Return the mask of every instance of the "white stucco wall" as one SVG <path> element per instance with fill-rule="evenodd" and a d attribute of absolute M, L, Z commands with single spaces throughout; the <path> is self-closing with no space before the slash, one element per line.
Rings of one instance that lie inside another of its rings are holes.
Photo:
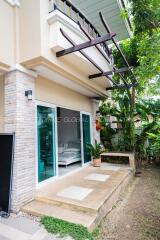
<path fill-rule="evenodd" d="M 0 132 L 3 132 L 3 128 L 4 118 L 4 80 L 3 76 L 0 76 Z"/>
<path fill-rule="evenodd" d="M 13 7 L 3 0 L 0 0 L 0 63 L 3 63 L 9 65 L 13 64 L 14 60 L 14 39 L 15 35 L 14 22 L 15 18 L 14 11 Z"/>
<path fill-rule="evenodd" d="M 89 98 L 62 86 L 40 76 L 36 79 L 36 100 L 43 101 L 58 106 L 75 110 L 88 112 L 91 113 L 92 111 L 92 102 Z"/>

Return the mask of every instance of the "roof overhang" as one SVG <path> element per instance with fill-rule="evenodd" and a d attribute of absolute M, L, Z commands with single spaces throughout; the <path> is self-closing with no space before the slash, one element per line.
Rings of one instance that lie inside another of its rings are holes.
<path fill-rule="evenodd" d="M 102 12 L 102 13 L 111 29 L 111 30 L 117 34 L 116 40 L 119 41 L 129 38 L 131 35 L 131 30 L 128 19 L 122 19 L 120 15 L 121 12 L 125 5 L 123 0 L 84 0 L 71 0 L 71 2 L 83 12 L 90 21 L 97 29 L 100 33 L 102 35 L 106 34 L 105 33 L 103 26 L 99 20 L 98 12 Z"/>

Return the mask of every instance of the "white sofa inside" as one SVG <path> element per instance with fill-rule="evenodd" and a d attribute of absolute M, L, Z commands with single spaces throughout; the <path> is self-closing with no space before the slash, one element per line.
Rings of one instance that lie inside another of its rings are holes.
<path fill-rule="evenodd" d="M 67 147 L 66 148 L 66 144 L 64 147 L 59 147 L 58 150 L 58 165 L 63 166 L 67 166 L 73 163 L 80 162 L 81 160 L 81 152 L 80 148 L 75 146 L 71 147 L 69 143 Z"/>

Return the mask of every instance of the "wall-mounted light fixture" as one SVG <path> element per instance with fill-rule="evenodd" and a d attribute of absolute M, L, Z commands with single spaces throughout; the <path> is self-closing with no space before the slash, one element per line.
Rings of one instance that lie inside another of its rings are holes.
<path fill-rule="evenodd" d="M 27 90 L 26 92 L 25 90 L 25 96 L 29 99 L 27 100 L 32 100 L 32 90 Z"/>
<path fill-rule="evenodd" d="M 100 115 L 100 111 L 96 111 L 96 117 L 100 117 L 101 113 Z"/>

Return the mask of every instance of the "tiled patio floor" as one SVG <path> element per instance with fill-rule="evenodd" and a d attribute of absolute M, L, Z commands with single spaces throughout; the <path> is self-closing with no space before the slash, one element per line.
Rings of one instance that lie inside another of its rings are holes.
<path fill-rule="evenodd" d="M 67 220 L 73 222 L 80 223 L 90 227 L 97 218 L 100 219 L 100 215 L 104 215 L 104 211 L 107 213 L 115 202 L 117 200 L 119 192 L 121 188 L 128 180 L 132 176 L 130 168 L 126 166 L 103 163 L 101 167 L 96 168 L 91 166 L 86 167 L 77 172 L 58 180 L 53 182 L 42 188 L 37 192 L 35 200 L 23 208 L 24 211 L 30 212 L 37 215 L 49 215 Z M 86 215 L 84 219 L 84 214 Z"/>

